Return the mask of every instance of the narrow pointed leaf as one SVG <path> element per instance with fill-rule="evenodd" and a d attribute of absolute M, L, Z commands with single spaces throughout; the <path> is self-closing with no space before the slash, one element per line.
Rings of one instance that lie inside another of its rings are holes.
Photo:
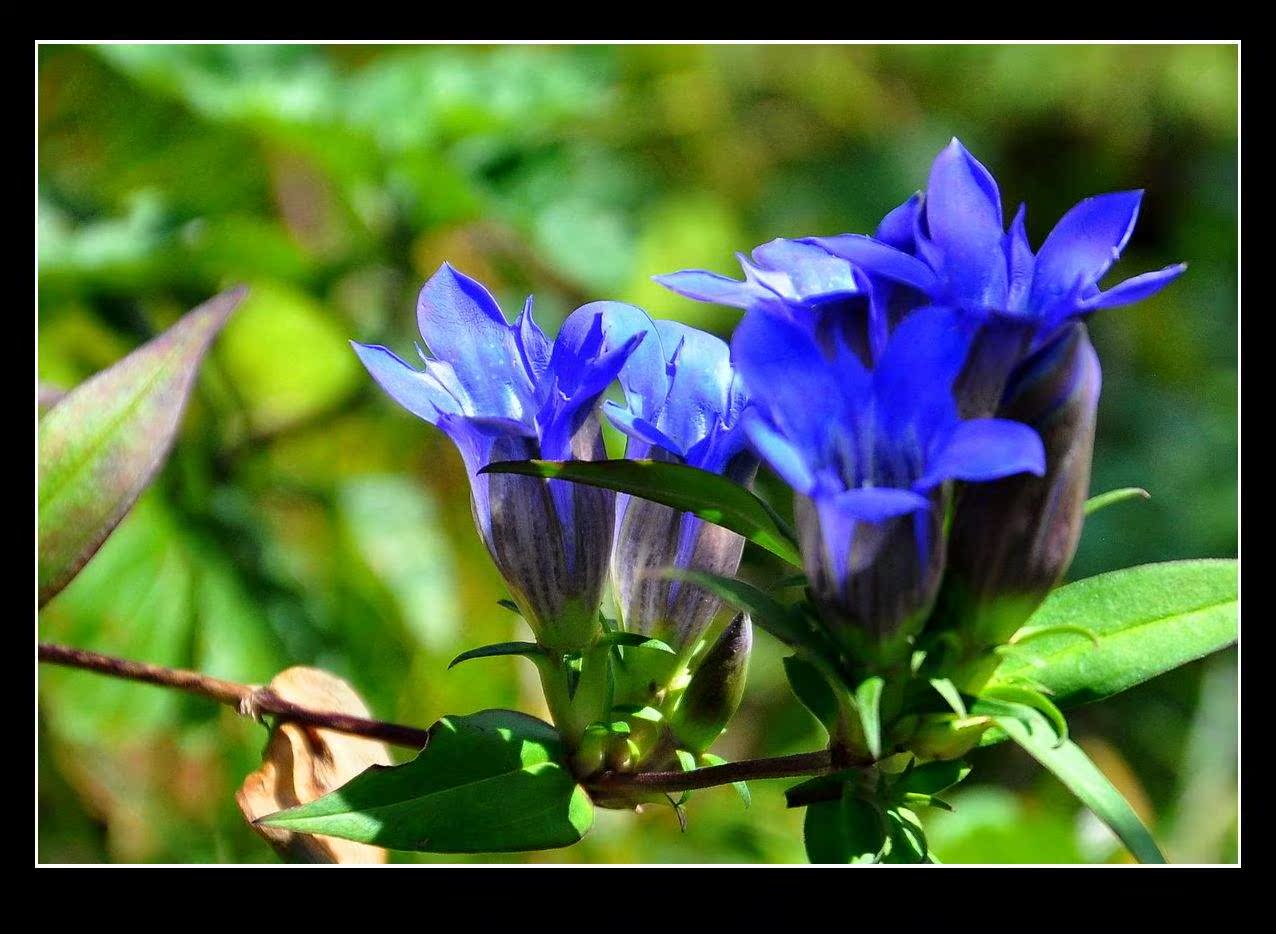
<path fill-rule="evenodd" d="M 932 686 L 949 705 L 952 710 L 963 718 L 967 716 L 967 709 L 959 691 L 950 679 L 944 678 L 929 679 Z"/>
<path fill-rule="evenodd" d="M 782 660 L 786 676 L 795 695 L 814 717 L 831 733 L 837 721 L 839 710 L 838 701 L 832 688 L 816 666 L 797 656 L 788 656 Z"/>
<path fill-rule="evenodd" d="M 40 420 L 38 447 L 38 588 L 41 607 L 68 584 L 117 526 L 161 467 L 173 442 L 198 369 L 210 345 L 246 292 L 243 287 L 219 295 L 191 311 L 166 331 L 69 392 Z"/>
<path fill-rule="evenodd" d="M 732 787 L 737 793 L 746 809 L 751 808 L 751 792 L 746 781 L 732 782 Z M 705 767 L 726 764 L 727 760 L 720 756 L 710 753 L 703 753 L 699 759 Z"/>
<path fill-rule="evenodd" d="M 1151 495 L 1147 490 L 1135 487 L 1130 487 L 1112 490 L 1095 496 L 1086 501 L 1084 508 L 1084 513 L 1087 517 L 1109 506 L 1132 499 L 1150 499 Z"/>
<path fill-rule="evenodd" d="M 432 728 L 430 744 L 412 761 L 395 767 L 372 767 L 339 789 L 311 803 L 271 815 L 258 822 L 304 833 L 319 833 L 396 849 L 441 853 L 514 852 L 565 847 L 580 840 L 593 823 L 592 803 L 564 764 L 566 752 L 559 735 L 548 724 L 516 711 L 489 710 L 471 715 L 445 717 Z"/>
<path fill-rule="evenodd" d="M 618 631 L 605 632 L 598 641 L 598 645 L 607 646 L 640 647 L 673 654 L 674 650 L 665 642 L 636 632 Z"/>
<path fill-rule="evenodd" d="M 808 644 L 815 635 L 796 609 L 782 604 L 769 594 L 749 583 L 735 579 L 689 569 L 669 568 L 659 572 L 657 576 L 689 582 L 714 594 L 733 607 L 749 614 L 753 623 L 761 627 L 786 644 L 796 647 Z"/>
<path fill-rule="evenodd" d="M 1001 729 L 1040 763 L 1062 781 L 1067 788 L 1117 835 L 1135 857 L 1144 863 L 1165 863 L 1165 858 L 1148 830 L 1129 804 L 1079 747 L 1069 740 L 1059 745 L 1053 728 L 1044 716 L 1029 709 L 1025 717 L 999 716 L 994 718 Z"/>
<path fill-rule="evenodd" d="M 794 566 L 801 566 L 795 534 L 770 506 L 747 489 L 720 475 L 681 464 L 643 460 L 621 460 L 597 461 L 507 461 L 490 464 L 480 472 L 510 473 L 567 480 L 626 493 L 690 513 L 735 532 Z"/>
<path fill-rule="evenodd" d="M 484 646 L 463 652 L 451 661 L 448 667 L 450 669 L 461 663 L 472 659 L 515 655 L 526 657 L 536 661 L 544 657 L 544 650 L 536 643 L 517 641 L 512 641 Z"/>
<path fill-rule="evenodd" d="M 1048 688 L 1055 703 L 1065 708 L 1111 696 L 1179 666 L 1231 645 L 1238 637 L 1237 562 L 1210 559 L 1149 564 L 1088 578 L 1055 590 L 1028 622 L 1029 627 L 1079 627 L 1085 633 L 1065 629 L 1033 639 L 1026 656 L 1008 656 L 998 669 L 992 684 L 1005 684 L 1026 675 Z"/>
<path fill-rule="evenodd" d="M 870 753 L 874 759 L 880 758 L 882 754 L 880 704 L 884 681 L 880 676 L 873 676 L 860 683 L 855 692 L 855 700 L 866 742 Z"/>

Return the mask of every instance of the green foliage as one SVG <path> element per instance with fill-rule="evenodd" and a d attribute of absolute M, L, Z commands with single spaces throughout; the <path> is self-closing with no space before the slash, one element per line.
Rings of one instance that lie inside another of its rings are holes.
<path fill-rule="evenodd" d="M 432 727 L 428 745 L 413 761 L 394 767 L 373 766 L 343 787 L 315 801 L 260 819 L 260 823 L 302 832 L 324 834 L 397 849 L 441 853 L 508 852 L 558 848 L 578 842 L 592 826 L 594 808 L 563 762 L 564 750 L 556 732 L 549 725 L 513 710 L 486 710 L 472 715 L 445 717 Z"/>
<path fill-rule="evenodd" d="M 1169 670 L 1232 644 L 1238 636 L 1237 569 L 1235 561 L 1197 560 L 1148 565 L 1111 572 L 1071 584 L 1054 591 L 1025 627 L 1058 629 L 1034 639 L 1025 650 L 1026 657 L 1008 657 L 997 670 L 995 682 L 1010 683 L 1023 675 L 1048 688 L 1055 702 L 1066 707 L 1097 700 L 1125 690 Z"/>
<path fill-rule="evenodd" d="M 68 393 L 40 422 L 38 453 L 39 598 L 41 606 L 59 592 L 84 565 L 121 520 L 160 467 L 177 432 L 187 398 L 206 350 L 244 295 L 241 289 L 218 296 L 188 314 L 182 321 L 117 364 Z"/>
<path fill-rule="evenodd" d="M 795 534 L 766 502 L 748 490 L 720 475 L 681 464 L 641 460 L 612 460 L 608 461 L 541 461 L 499 462 L 487 466 L 482 473 L 513 473 L 572 481 L 628 493 L 684 511 L 734 531 L 792 565 L 801 566 Z"/>

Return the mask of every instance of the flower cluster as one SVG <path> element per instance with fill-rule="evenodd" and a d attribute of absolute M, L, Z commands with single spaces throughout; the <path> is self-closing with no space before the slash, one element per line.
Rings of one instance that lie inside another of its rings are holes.
<path fill-rule="evenodd" d="M 703 753 L 738 704 L 751 640 L 748 617 L 739 617 L 711 643 L 705 640 L 722 608 L 714 593 L 661 572 L 670 567 L 733 577 L 745 542 L 736 533 L 668 505 L 565 480 L 480 471 L 495 460 L 604 460 L 603 417 L 625 437 L 625 458 L 685 464 L 749 487 L 761 461 L 794 489 L 798 539 L 818 625 L 842 654 L 869 670 L 889 672 L 905 667 L 923 632 L 954 625 L 973 654 L 1007 639 L 1065 572 L 1077 545 L 1089 473 L 1101 372 L 1083 323 L 1092 311 L 1133 302 L 1159 290 L 1185 269 L 1179 264 L 1102 289 L 1100 282 L 1130 239 L 1142 193 L 1124 192 L 1087 198 L 1068 211 L 1034 253 L 1026 233 L 1022 206 L 1006 230 L 998 187 L 989 172 L 955 140 L 935 158 L 926 188 L 886 215 L 875 233 L 771 241 L 741 259 L 743 281 L 692 269 L 657 278 L 681 295 L 744 310 L 730 342 L 620 303 L 599 301 L 574 311 L 551 344 L 532 319 L 531 301 L 511 324 L 483 286 L 446 265 L 423 287 L 417 309 L 421 333 L 431 352 L 418 370 L 383 347 L 355 345 L 372 375 L 400 405 L 446 432 L 459 448 L 470 476 L 476 523 L 521 612 L 552 657 L 608 659 L 618 644 L 600 612 L 609 580 L 619 627 L 635 652 L 663 650 L 665 661 L 611 673 L 605 704 L 664 711 L 676 747 Z M 630 766 L 669 743 L 634 749 L 610 761 L 611 768 Z M 624 402 L 602 400 L 613 381 L 622 388 Z M 613 710 L 596 709 L 585 720 L 606 722 Z M 978 688 L 977 664 L 962 688 Z"/>

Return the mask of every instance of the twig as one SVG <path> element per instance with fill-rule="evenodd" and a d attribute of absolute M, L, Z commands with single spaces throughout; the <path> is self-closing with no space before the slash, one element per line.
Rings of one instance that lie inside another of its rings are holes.
<path fill-rule="evenodd" d="M 630 773 L 607 772 L 587 783 L 590 790 L 620 795 L 629 792 L 641 792 L 664 793 L 693 790 L 745 780 L 794 777 L 829 772 L 833 768 L 829 750 L 810 752 L 778 757 L 742 760 L 689 771 L 669 771 Z"/>
<path fill-rule="evenodd" d="M 263 714 L 270 714 L 283 720 L 365 737 L 419 750 L 428 743 L 429 730 L 342 714 L 311 710 L 283 699 L 267 687 L 255 687 L 227 681 L 189 670 L 175 669 L 113 657 L 86 650 L 42 642 L 39 646 L 39 660 L 43 662 L 92 671 L 114 677 L 173 688 L 202 696 L 235 708 L 239 713 L 256 718 Z"/>
<path fill-rule="evenodd" d="M 186 691 L 235 708 L 240 714 L 256 717 L 266 713 L 287 721 L 375 739 L 419 750 L 428 743 L 429 730 L 342 714 L 311 710 L 285 700 L 266 687 L 256 687 L 223 680 L 197 672 L 142 663 L 58 644 L 40 643 L 39 661 L 91 671 L 113 677 Z M 796 777 L 835 770 L 828 749 L 779 757 L 742 760 L 689 771 L 660 771 L 629 773 L 606 772 L 588 781 L 588 790 L 609 795 L 690 791 L 744 780 Z M 867 762 L 845 762 L 839 768 L 871 764 Z"/>

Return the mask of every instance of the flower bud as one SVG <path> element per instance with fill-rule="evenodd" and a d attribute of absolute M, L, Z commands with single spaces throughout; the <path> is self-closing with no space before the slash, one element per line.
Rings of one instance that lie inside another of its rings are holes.
<path fill-rule="evenodd" d="M 698 754 L 707 750 L 723 731 L 738 708 L 743 696 L 752 641 L 752 628 L 749 616 L 743 613 L 736 616 L 703 658 L 681 698 L 672 718 L 671 727 L 681 747 Z"/>
<path fill-rule="evenodd" d="M 949 561 L 954 600 L 980 644 L 995 645 L 1007 640 L 1066 573 L 1080 539 L 1089 484 L 1101 370 L 1084 325 L 1076 322 L 1023 363 L 1012 376 L 997 415 L 1023 422 L 1038 430 L 1046 451 L 1046 473 L 1041 477 L 1023 474 L 968 487 L 960 494 L 949 545 Z"/>
<path fill-rule="evenodd" d="M 616 595 L 622 618 L 636 631 L 668 643 L 681 655 L 691 650 L 721 609 L 721 600 L 710 592 L 691 583 L 655 576 L 655 572 L 669 568 L 699 571 L 730 578 L 737 573 L 745 541 L 739 534 L 687 513 L 643 499 L 627 496 L 621 508 L 612 564 Z M 727 477 L 745 486 L 751 483 L 757 467 L 756 457 L 746 452 L 737 456 L 724 472 Z M 659 448 L 650 452 L 655 459 L 669 459 Z"/>

